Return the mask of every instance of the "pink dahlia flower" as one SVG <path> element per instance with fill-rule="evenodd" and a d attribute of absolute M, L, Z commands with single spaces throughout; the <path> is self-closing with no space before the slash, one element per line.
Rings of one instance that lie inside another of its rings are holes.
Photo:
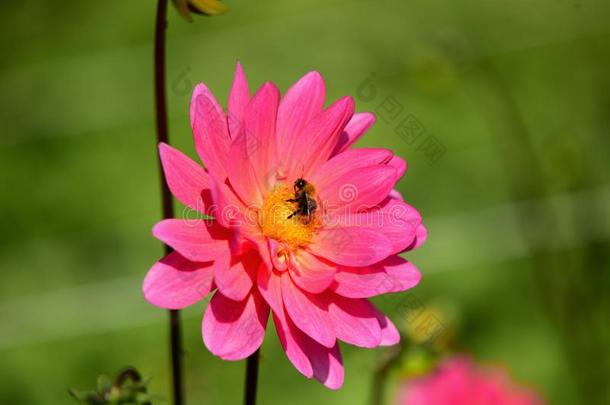
<path fill-rule="evenodd" d="M 342 385 L 344 374 L 338 340 L 365 348 L 397 344 L 399 335 L 392 322 L 369 302 L 367 298 L 385 293 L 403 291 L 416 285 L 420 278 L 419 270 L 397 254 L 416 248 L 425 240 L 426 232 L 418 212 L 404 201 L 393 188 L 406 170 L 406 162 L 385 149 L 352 148 L 353 143 L 376 121 L 372 113 L 354 113 L 354 100 L 345 96 L 324 109 L 325 85 L 319 72 L 309 72 L 291 87 L 282 98 L 274 83 L 264 83 L 251 97 L 243 70 L 238 63 L 226 113 L 203 83 L 195 87 L 191 102 L 190 115 L 196 149 L 204 168 L 165 143 L 159 146 L 165 177 L 174 196 L 186 206 L 215 219 L 169 219 L 159 222 L 153 229 L 154 236 L 175 250 L 150 268 L 143 285 L 144 295 L 151 304 L 176 310 L 193 304 L 215 291 L 202 319 L 203 342 L 212 353 L 226 360 L 242 360 L 257 350 L 262 343 L 270 311 L 282 346 L 288 358 L 303 375 L 320 381 L 329 388 L 336 389 Z"/>
<path fill-rule="evenodd" d="M 399 398 L 398 405 L 542 405 L 543 401 L 534 392 L 518 386 L 511 381 L 506 372 L 500 369 L 487 369 L 476 366 L 469 357 L 456 357 L 444 361 L 435 372 L 428 376 L 407 382 Z"/>

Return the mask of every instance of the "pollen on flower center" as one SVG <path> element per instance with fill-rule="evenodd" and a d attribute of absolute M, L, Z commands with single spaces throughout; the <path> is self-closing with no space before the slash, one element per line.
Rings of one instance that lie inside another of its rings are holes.
<path fill-rule="evenodd" d="M 309 217 L 304 217 L 301 215 L 292 215 L 298 209 L 298 203 L 287 201 L 295 198 L 295 194 L 292 188 L 284 184 L 278 184 L 274 189 L 265 196 L 262 207 L 258 210 L 258 222 L 263 234 L 267 237 L 283 242 L 291 248 L 296 248 L 304 246 L 310 243 L 317 229 L 320 225 L 319 215 L 316 211 Z"/>

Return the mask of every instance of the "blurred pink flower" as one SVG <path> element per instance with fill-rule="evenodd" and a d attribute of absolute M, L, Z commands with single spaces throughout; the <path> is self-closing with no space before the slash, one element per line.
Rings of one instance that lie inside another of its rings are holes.
<path fill-rule="evenodd" d="M 470 358 L 463 356 L 448 359 L 441 363 L 437 370 L 430 375 L 407 382 L 402 389 L 397 404 L 402 405 L 542 405 L 543 401 L 535 392 L 518 386 L 512 382 L 506 372 L 501 369 L 493 368 L 482 368 L 474 364 Z"/>
<path fill-rule="evenodd" d="M 151 304 L 164 308 L 179 309 L 196 303 L 216 289 L 204 315 L 202 329 L 204 343 L 212 353 L 226 360 L 243 360 L 259 348 L 263 341 L 270 308 L 280 341 L 289 359 L 304 376 L 315 378 L 333 390 L 342 386 L 344 373 L 337 339 L 365 348 L 397 344 L 400 336 L 391 321 L 371 304 L 367 298 L 385 293 L 403 291 L 416 285 L 420 279 L 420 271 L 397 254 L 418 247 L 427 236 L 418 212 L 404 201 L 393 187 L 406 170 L 406 163 L 387 149 L 352 148 L 352 144 L 376 121 L 372 113 L 354 113 L 354 100 L 345 96 L 324 109 L 325 85 L 320 73 L 310 72 L 293 85 L 282 98 L 274 83 L 264 83 L 251 98 L 243 70 L 238 63 L 225 113 L 205 84 L 197 84 L 192 97 L 190 114 L 196 149 L 205 169 L 165 143 L 159 146 L 165 177 L 174 196 L 191 210 L 188 219 L 170 219 L 159 222 L 153 229 L 153 235 L 176 250 L 152 266 L 143 284 L 144 295 Z M 190 218 L 194 212 L 212 215 L 214 220 Z M 294 184 L 299 177 L 306 181 L 302 189 Z"/>

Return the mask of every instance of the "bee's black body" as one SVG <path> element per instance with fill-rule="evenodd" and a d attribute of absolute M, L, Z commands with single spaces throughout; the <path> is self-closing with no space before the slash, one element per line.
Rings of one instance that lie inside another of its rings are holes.
<path fill-rule="evenodd" d="M 305 220 L 305 222 L 309 222 L 317 207 L 316 201 L 313 195 L 315 191 L 312 185 L 302 178 L 298 178 L 294 183 L 295 198 L 287 200 L 289 202 L 293 202 L 297 203 L 297 209 L 287 218 L 289 219 L 294 216 L 298 216 Z"/>

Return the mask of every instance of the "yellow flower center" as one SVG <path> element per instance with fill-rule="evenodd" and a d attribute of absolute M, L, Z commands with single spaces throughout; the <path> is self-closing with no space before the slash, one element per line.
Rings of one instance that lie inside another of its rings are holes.
<path fill-rule="evenodd" d="M 265 196 L 262 207 L 258 210 L 258 222 L 263 234 L 268 237 L 284 243 L 291 249 L 305 246 L 311 242 L 316 230 L 320 225 L 319 212 L 316 210 L 309 216 L 297 212 L 299 203 L 287 201 L 296 197 L 293 189 L 284 184 L 279 183 L 274 189 Z M 316 197 L 310 194 L 311 199 Z"/>

